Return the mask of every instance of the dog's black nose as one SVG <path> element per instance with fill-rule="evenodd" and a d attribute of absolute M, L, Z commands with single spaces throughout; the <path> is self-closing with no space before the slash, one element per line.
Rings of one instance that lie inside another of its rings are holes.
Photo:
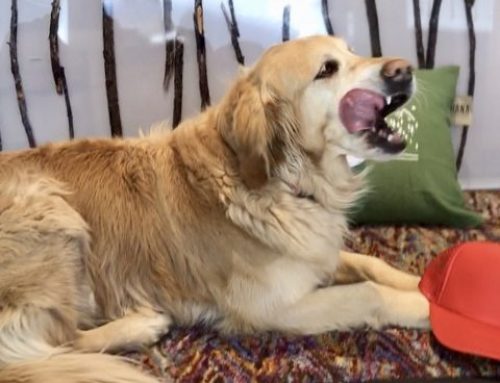
<path fill-rule="evenodd" d="M 413 76 L 413 69 L 410 63 L 405 60 L 401 59 L 395 59 L 385 63 L 381 70 L 381 75 L 385 83 L 388 88 L 389 92 L 393 93 L 398 92 L 405 92 L 411 84 Z"/>

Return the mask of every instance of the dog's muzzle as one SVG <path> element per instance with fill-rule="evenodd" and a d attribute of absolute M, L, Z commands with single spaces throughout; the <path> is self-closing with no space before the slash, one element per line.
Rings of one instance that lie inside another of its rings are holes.
<path fill-rule="evenodd" d="M 406 147 L 406 143 L 402 136 L 390 128 L 386 123 L 385 118 L 408 101 L 413 91 L 413 75 L 411 65 L 403 59 L 396 59 L 385 63 L 380 72 L 382 79 L 383 89 L 379 92 L 366 89 L 354 89 L 348 92 L 341 100 L 339 113 L 343 124 L 349 133 L 364 136 L 369 145 L 382 149 L 385 153 L 399 153 Z"/>

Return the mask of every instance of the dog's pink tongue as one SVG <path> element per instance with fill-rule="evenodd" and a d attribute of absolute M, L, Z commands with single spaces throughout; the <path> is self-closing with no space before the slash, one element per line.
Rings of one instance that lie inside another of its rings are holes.
<path fill-rule="evenodd" d="M 378 111 L 385 107 L 384 98 L 380 95 L 372 91 L 360 89 L 355 89 L 350 91 L 342 98 L 340 106 L 340 117 L 342 122 L 349 132 L 353 133 L 368 129 L 374 126 L 377 117 Z"/>

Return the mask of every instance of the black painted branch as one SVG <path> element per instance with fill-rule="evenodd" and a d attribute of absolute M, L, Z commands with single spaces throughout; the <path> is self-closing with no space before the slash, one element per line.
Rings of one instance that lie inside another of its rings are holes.
<path fill-rule="evenodd" d="M 328 2 L 328 0 L 322 0 L 322 14 L 326 30 L 329 35 L 334 35 L 334 31 L 332 25 L 329 15 Z"/>
<path fill-rule="evenodd" d="M 63 82 L 63 91 L 65 102 L 67 114 L 68 122 L 69 135 L 70 139 L 74 139 L 74 123 L 72 110 L 67 84 L 64 67 L 63 69 L 62 67 L 62 75 L 64 79 Z"/>
<path fill-rule="evenodd" d="M 49 41 L 52 71 L 55 83 L 56 91 L 59 95 L 64 94 L 64 98 L 67 112 L 69 135 L 70 139 L 74 139 L 73 115 L 68 90 L 67 81 L 64 68 L 60 63 L 59 52 L 58 35 L 60 8 L 60 0 L 52 0 L 52 8 L 50 17 L 49 36 Z"/>
<path fill-rule="evenodd" d="M 433 2 L 429 24 L 429 31 L 427 47 L 426 60 L 426 68 L 431 69 L 434 67 L 435 55 L 437 40 L 438 31 L 439 23 L 439 17 L 442 0 L 434 0 Z"/>
<path fill-rule="evenodd" d="M 174 72 L 175 48 L 175 41 L 173 24 L 172 19 L 172 0 L 163 0 L 163 13 L 164 31 L 166 40 L 165 47 L 166 51 L 165 62 L 165 67 L 163 85 L 164 89 L 168 90 Z"/>
<path fill-rule="evenodd" d="M 475 85 L 475 60 L 476 44 L 476 40 L 473 17 L 472 14 L 472 8 L 474 4 L 474 0 L 464 0 L 465 9 L 468 29 L 469 43 L 469 72 L 468 91 L 468 95 L 472 97 L 474 95 Z M 462 131 L 459 148 L 457 156 L 456 163 L 457 170 L 460 170 L 462 163 L 466 144 L 468 135 L 469 126 L 462 126 Z"/>
<path fill-rule="evenodd" d="M 28 115 L 26 101 L 22 83 L 22 79 L 20 73 L 18 60 L 17 47 L 18 16 L 17 0 L 12 0 L 11 3 L 10 36 L 9 43 L 9 47 L 11 70 L 14 79 L 18 104 L 22 122 L 25 130 L 28 141 L 30 147 L 35 147 L 36 143 L 30 121 Z"/>
<path fill-rule="evenodd" d="M 182 116 L 182 107 L 183 85 L 183 64 L 184 46 L 183 42 L 178 39 L 175 39 L 175 47 L 174 54 L 175 52 L 174 73 L 174 95 L 173 118 L 173 128 L 177 127 L 181 120 Z"/>
<path fill-rule="evenodd" d="M 112 8 L 112 2 L 109 1 L 104 4 L 102 9 L 103 15 L 103 49 L 105 76 L 107 100 L 108 102 L 108 111 L 112 136 L 122 136 L 122 126 L 120 112 L 117 84 L 116 65 L 114 47 L 114 30 Z"/>
<path fill-rule="evenodd" d="M 233 0 L 228 0 L 229 7 L 231 16 L 231 20 L 233 21 L 234 27 L 235 28 L 237 37 L 240 37 L 240 33 L 236 18 Z"/>
<path fill-rule="evenodd" d="M 167 38 L 166 44 L 165 69 L 164 73 L 163 86 L 164 90 L 168 90 L 173 74 L 174 70 L 175 52 L 174 54 L 175 46 L 175 38 L 173 39 Z"/>
<path fill-rule="evenodd" d="M 52 7 L 50 16 L 49 37 L 50 52 L 51 60 L 51 64 L 54 81 L 55 81 L 56 91 L 59 95 L 63 95 L 63 87 L 62 83 L 63 81 L 61 71 L 62 73 L 62 68 L 60 64 L 59 57 L 59 50 L 58 37 L 57 35 L 59 22 L 60 8 L 60 0 L 53 0 L 51 7 Z"/>
<path fill-rule="evenodd" d="M 203 9 L 202 0 L 195 0 L 195 4 L 193 17 L 197 50 L 197 56 L 199 80 L 199 84 L 201 101 L 201 110 L 203 110 L 210 105 L 210 98 L 207 74 L 206 51 L 204 32 Z"/>
<path fill-rule="evenodd" d="M 230 16 L 225 7 L 224 3 L 221 3 L 221 9 L 225 19 L 231 38 L 231 42 L 235 53 L 236 59 L 239 64 L 244 65 L 245 60 L 240 47 L 238 38 L 239 34 L 237 23 L 235 18 L 234 10 L 234 6 Z M 231 0 L 228 2 L 232 3 Z"/>
<path fill-rule="evenodd" d="M 382 52 L 381 48 L 379 28 L 377 9 L 375 0 L 365 0 L 366 9 L 369 27 L 371 45 L 372 57 L 378 57 L 382 56 Z"/>
<path fill-rule="evenodd" d="M 283 10 L 282 32 L 282 41 L 284 42 L 289 40 L 290 38 L 290 12 L 291 8 L 290 5 L 286 5 Z"/>
<path fill-rule="evenodd" d="M 419 68 L 425 68 L 425 56 L 423 42 L 422 26 L 421 21 L 420 0 L 413 0 L 413 8 L 414 16 L 415 32 L 416 46 L 417 56 Z"/>

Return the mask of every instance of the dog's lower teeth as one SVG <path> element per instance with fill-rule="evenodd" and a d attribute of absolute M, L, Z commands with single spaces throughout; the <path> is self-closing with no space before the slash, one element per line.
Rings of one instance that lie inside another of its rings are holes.
<path fill-rule="evenodd" d="M 390 134 L 387 139 L 388 139 L 389 142 L 392 142 L 394 139 L 395 138 L 393 134 Z"/>
<path fill-rule="evenodd" d="M 386 96 L 386 104 L 389 105 L 391 104 L 392 100 L 392 96 Z"/>

